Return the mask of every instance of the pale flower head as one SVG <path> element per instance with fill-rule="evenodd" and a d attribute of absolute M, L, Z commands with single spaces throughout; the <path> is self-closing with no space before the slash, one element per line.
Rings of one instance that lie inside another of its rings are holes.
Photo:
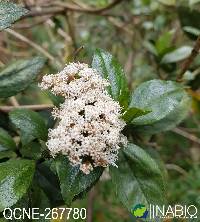
<path fill-rule="evenodd" d="M 59 106 L 61 108 L 54 108 L 52 114 L 59 122 L 55 129 L 49 129 L 49 139 L 47 143 L 47 146 L 53 156 L 60 154 L 67 156 L 72 165 L 79 165 L 81 170 L 86 174 L 93 170 L 93 168 L 99 166 L 106 167 L 110 165 L 116 166 L 115 163 L 118 157 L 118 151 L 122 145 L 126 145 L 126 138 L 121 133 L 125 125 L 124 121 L 120 119 L 121 111 L 120 105 L 110 97 L 106 90 L 109 85 L 108 81 L 99 76 L 96 70 L 89 68 L 87 64 L 75 63 L 70 63 L 62 71 L 57 74 L 45 75 L 40 86 L 42 89 L 49 89 L 56 95 L 61 95 L 65 97 L 65 102 Z"/>

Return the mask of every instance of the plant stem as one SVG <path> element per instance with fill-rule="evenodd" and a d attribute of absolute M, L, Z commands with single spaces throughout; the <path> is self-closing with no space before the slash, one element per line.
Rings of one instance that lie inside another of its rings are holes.
<path fill-rule="evenodd" d="M 31 46 L 41 53 L 46 57 L 52 61 L 52 62 L 56 62 L 55 61 L 61 66 L 62 64 L 53 57 L 50 53 L 40 46 L 26 37 L 19 33 L 13 30 L 8 28 L 9 29 L 5 29 L 6 32 L 10 34 L 24 42 Z"/>
<path fill-rule="evenodd" d="M 192 63 L 198 54 L 200 49 L 200 36 L 199 36 L 190 55 L 185 61 L 183 64 L 182 68 L 179 75 L 178 74 L 177 81 L 182 81 L 182 78 L 184 74 L 189 68 Z"/>
<path fill-rule="evenodd" d="M 87 222 L 93 222 L 93 204 L 95 196 L 96 193 L 94 188 L 92 188 L 89 192 L 88 199 L 87 214 Z"/>
<path fill-rule="evenodd" d="M 7 112 L 9 112 L 13 110 L 14 109 L 20 108 L 21 109 L 25 109 L 38 110 L 51 109 L 55 106 L 51 104 L 42 104 L 40 105 L 29 105 L 13 106 L 0 106 L 0 111 Z"/>

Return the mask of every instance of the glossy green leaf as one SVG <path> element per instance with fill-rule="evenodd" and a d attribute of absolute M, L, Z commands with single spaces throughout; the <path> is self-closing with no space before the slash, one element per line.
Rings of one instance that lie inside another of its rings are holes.
<path fill-rule="evenodd" d="M 184 47 L 181 47 L 169 53 L 165 54 L 161 61 L 161 63 L 175 63 L 185 59 L 190 55 L 192 51 L 192 47 L 186 46 L 182 46 Z"/>
<path fill-rule="evenodd" d="M 26 192 L 30 185 L 31 184 L 34 172 L 35 165 L 33 161 L 27 160 L 12 160 L 2 163 L 0 163 L 0 213 L 4 208 L 9 207 L 10 207 L 16 203 L 20 199 L 21 199 Z"/>
<path fill-rule="evenodd" d="M 31 198 L 31 204 L 33 208 L 39 208 L 39 212 L 40 214 L 44 214 L 46 208 L 51 208 L 50 202 L 45 193 L 35 182 L 32 187 Z M 51 221 L 53 220 L 47 219 L 46 219 L 43 217 L 41 217 L 39 221 L 42 222 L 46 222 Z"/>
<path fill-rule="evenodd" d="M 80 171 L 79 166 L 75 167 L 73 167 L 65 157 L 61 157 L 56 160 L 56 170 L 60 181 L 60 185 L 62 193 L 63 198 L 65 202 L 67 205 L 71 205 L 72 202 L 74 198 L 75 198 L 83 192 L 85 192 L 93 185 L 94 185 L 101 175 L 104 169 L 100 168 L 95 168 L 90 174 L 86 175 L 81 172 L 83 171 Z"/>
<path fill-rule="evenodd" d="M 44 58 L 40 57 L 34 57 L 34 58 L 26 60 L 20 60 L 9 65 L 0 72 L 0 97 L 7 97 L 12 96 L 22 91 L 28 87 L 34 80 L 44 65 L 45 61 Z"/>
<path fill-rule="evenodd" d="M 47 136 L 48 132 L 46 125 L 42 117 L 36 112 L 30 110 L 24 109 L 17 109 L 10 112 L 9 115 L 12 122 L 16 127 L 16 128 L 20 129 L 20 133 L 22 144 L 25 145 L 37 138 L 45 141 L 47 140 Z"/>
<path fill-rule="evenodd" d="M 183 121 L 183 120 L 187 115 L 191 106 L 191 99 L 185 92 L 185 94 L 180 102 L 176 107 L 174 110 L 173 110 L 167 115 L 162 119 L 152 124 L 142 126 L 138 126 L 135 130 L 139 132 L 142 132 L 146 134 L 153 134 L 165 131 L 170 130 L 177 126 L 179 123 Z"/>
<path fill-rule="evenodd" d="M 129 106 L 137 107 L 140 109 L 151 110 L 151 112 L 143 116 L 135 118 L 132 122 L 136 125 L 140 125 L 144 126 L 145 125 L 149 126 L 158 123 L 162 124 L 165 120 L 165 128 L 159 129 L 162 131 L 167 130 L 171 128 L 173 122 L 173 126 L 183 120 L 190 108 L 189 104 L 190 100 L 182 85 L 172 81 L 155 80 L 151 80 L 144 83 L 139 86 L 134 92 L 132 96 L 132 100 Z"/>
<path fill-rule="evenodd" d="M 17 149 L 16 148 L 16 145 L 13 139 L 12 138 L 4 129 L 0 128 L 0 151 L 13 150 Z"/>
<path fill-rule="evenodd" d="M 110 87 L 108 87 L 108 91 L 113 98 L 114 99 L 119 102 L 121 106 L 125 108 L 128 106 L 129 98 L 129 91 L 127 83 L 124 72 L 121 66 L 115 58 L 109 53 L 100 49 L 97 49 L 95 53 L 93 58 L 92 67 L 96 69 L 102 77 L 108 79 L 110 83 Z"/>
<path fill-rule="evenodd" d="M 30 158 L 36 160 L 41 158 L 42 157 L 42 153 L 41 146 L 39 142 L 31 142 L 29 143 L 21 148 L 20 147 L 20 152 L 22 155 L 22 157 L 26 158 Z"/>
<path fill-rule="evenodd" d="M 44 192 L 50 201 L 52 207 L 62 206 L 64 203 L 61 193 L 60 187 L 59 185 L 59 181 L 57 176 L 51 168 L 51 160 L 46 161 L 42 163 L 37 165 L 36 174 L 36 178 L 37 182 Z"/>
<path fill-rule="evenodd" d="M 113 184 L 116 190 L 117 195 L 119 199 L 127 208 L 130 211 L 133 206 L 139 203 L 144 205 L 149 206 L 149 204 L 154 204 L 161 205 L 165 203 L 165 183 L 162 171 L 157 163 L 157 161 L 152 158 L 149 154 L 139 147 L 133 144 L 129 144 L 123 151 L 120 156 L 119 160 L 117 164 L 118 168 L 114 167 L 110 167 L 110 172 Z"/>
<path fill-rule="evenodd" d="M 28 13 L 28 10 L 22 7 L 11 2 L 4 1 L 0 1 L 0 31 L 6 28 L 7 28 L 13 23 L 19 19 L 19 18 Z"/>
<path fill-rule="evenodd" d="M 122 119 L 127 123 L 129 123 L 134 119 L 140 116 L 146 115 L 146 114 L 150 112 L 151 111 L 146 111 L 135 107 L 131 107 L 129 108 L 128 108 L 126 112 L 122 115 Z"/>

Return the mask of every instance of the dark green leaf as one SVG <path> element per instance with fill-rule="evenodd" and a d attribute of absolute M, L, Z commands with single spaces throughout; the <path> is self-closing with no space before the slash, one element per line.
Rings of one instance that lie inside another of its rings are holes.
<path fill-rule="evenodd" d="M 16 158 L 17 156 L 15 152 L 11 151 L 7 150 L 9 151 L 0 151 L 0 160 L 6 158 Z"/>
<path fill-rule="evenodd" d="M 182 47 L 181 47 L 169 53 L 165 54 L 166 55 L 162 58 L 161 63 L 175 63 L 185 59 L 190 55 L 192 51 L 192 47 L 188 46 L 184 46 Z"/>
<path fill-rule="evenodd" d="M 95 168 L 90 174 L 86 175 L 80 171 L 79 166 L 75 167 L 73 167 L 65 157 L 61 157 L 56 159 L 56 170 L 60 181 L 60 185 L 62 193 L 63 198 L 65 201 L 66 205 L 71 205 L 73 199 L 83 192 L 87 191 L 99 178 L 104 170 L 101 168 Z"/>
<path fill-rule="evenodd" d="M 25 160 L 12 160 L 2 163 L 0 163 L 0 213 L 4 208 L 9 207 L 10 207 L 15 204 L 18 200 L 22 198 L 22 197 L 27 191 L 32 181 L 35 165 L 33 161 Z"/>
<path fill-rule="evenodd" d="M 155 160 L 147 153 L 139 147 L 133 144 L 129 144 L 123 151 L 118 162 L 118 168 L 114 167 L 110 168 L 111 177 L 117 193 L 118 197 L 127 208 L 129 211 L 135 205 L 139 203 L 149 206 L 149 204 L 154 204 L 161 205 L 165 203 L 165 182 L 162 173 L 159 166 Z"/>
<path fill-rule="evenodd" d="M 39 142 L 31 142 L 21 148 L 20 150 L 20 154 L 21 153 L 23 157 L 28 158 L 30 158 L 36 160 L 41 158 L 42 154 L 41 146 Z"/>
<path fill-rule="evenodd" d="M 119 102 L 121 106 L 125 108 L 128 106 L 129 98 L 129 91 L 127 83 L 124 72 L 121 66 L 115 58 L 109 53 L 100 49 L 97 49 L 95 53 L 93 58 L 92 67 L 96 69 L 102 77 L 109 80 L 110 84 L 110 87 L 108 87 L 108 91 L 114 100 L 119 101 Z"/>
<path fill-rule="evenodd" d="M 16 128 L 20 129 L 21 140 L 23 145 L 25 145 L 37 138 L 45 141 L 47 140 L 47 135 L 48 133 L 47 128 L 43 119 L 38 113 L 30 110 L 24 109 L 18 109 L 11 111 L 9 114 L 12 122 L 16 127 Z"/>
<path fill-rule="evenodd" d="M 61 103 L 64 103 L 64 99 L 65 101 L 64 97 L 60 96 L 57 96 L 52 93 L 49 91 L 48 90 L 48 95 L 51 100 L 55 106 L 59 107 Z"/>
<path fill-rule="evenodd" d="M 17 149 L 16 148 L 16 145 L 13 139 L 12 138 L 4 129 L 0 128 L 0 151 L 13 150 Z"/>
<path fill-rule="evenodd" d="M 40 71 L 44 65 L 45 61 L 44 58 L 40 57 L 36 57 L 28 60 L 20 60 L 8 66 L 0 72 L 0 97 L 7 97 L 12 96 L 22 91 L 28 87 L 33 81 L 37 76 Z"/>
<path fill-rule="evenodd" d="M 195 9 L 197 8 L 193 9 L 189 7 L 188 7 L 181 6 L 177 8 L 178 13 L 181 25 L 183 27 L 187 26 L 200 30 L 200 22 L 199 18 L 200 16 L 200 12 Z M 196 39 L 196 35 L 195 37 L 194 35 L 189 33 L 189 35 L 187 31 L 186 30 L 186 34 L 191 38 L 194 39 Z"/>
<path fill-rule="evenodd" d="M 165 123 L 165 127 L 159 128 L 160 132 L 161 131 L 167 130 L 173 127 L 184 119 L 190 108 L 189 104 L 190 100 L 187 94 L 182 86 L 176 82 L 170 81 L 155 80 L 151 80 L 146 82 L 142 84 L 134 91 L 130 105 L 130 106 L 137 107 L 144 110 L 151 110 L 151 112 L 143 116 L 135 118 L 132 122 L 136 125 L 143 125 L 141 126 L 147 125 L 148 127 L 153 124 L 157 124 L 162 125 L 162 123 Z"/>
<path fill-rule="evenodd" d="M 0 1 L 0 31 L 4 29 L 9 27 L 10 25 L 19 19 L 19 18 L 28 13 L 28 10 L 13 3 L 12 2 Z"/>
<path fill-rule="evenodd" d="M 36 179 L 39 185 L 47 196 L 50 201 L 52 207 L 55 207 L 63 205 L 64 203 L 61 193 L 60 189 L 59 182 L 58 178 L 50 168 L 51 164 L 51 161 L 46 161 L 38 165 L 37 166 L 36 175 Z"/>
<path fill-rule="evenodd" d="M 123 114 L 122 118 L 126 123 L 130 123 L 133 119 L 137 118 L 137 117 L 145 115 L 151 111 L 140 110 L 142 109 L 140 109 L 135 107 L 132 107 L 128 108 L 126 112 Z"/>
<path fill-rule="evenodd" d="M 31 206 L 34 208 L 39 208 L 39 212 L 40 214 L 44 214 L 46 208 L 51 208 L 50 202 L 49 201 L 44 191 L 36 184 L 34 184 L 31 191 Z M 41 222 L 45 222 L 50 221 L 52 220 L 46 219 L 43 217 L 41 217 L 39 221 Z"/>
<path fill-rule="evenodd" d="M 31 202 L 29 196 L 31 196 L 27 193 L 29 192 L 28 190 L 27 192 L 18 202 L 11 207 L 10 206 L 11 210 L 15 210 L 13 209 L 17 208 L 29 210 L 27 209 L 29 208 L 31 204 L 30 204 Z M 21 212 L 20 211 L 16 211 L 16 214 L 15 219 L 13 216 L 12 220 L 8 220 L 8 221 L 17 222 L 29 222 L 30 220 L 31 219 L 27 219 L 29 218 L 25 216 L 25 218 L 22 218 L 17 220 L 16 218 L 19 218 L 21 214 Z M 9 217 L 10 213 L 8 210 L 6 213 L 6 217 Z M 31 188 L 27 189 L 29 190 Z"/>

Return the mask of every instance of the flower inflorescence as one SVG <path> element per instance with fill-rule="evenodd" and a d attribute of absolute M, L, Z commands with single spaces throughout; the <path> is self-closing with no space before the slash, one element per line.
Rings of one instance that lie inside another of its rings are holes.
<path fill-rule="evenodd" d="M 98 75 L 97 71 L 95 69 L 89 68 L 87 64 L 77 63 L 69 63 L 62 71 L 57 74 L 45 75 L 40 86 L 43 89 L 49 89 L 56 95 L 60 95 L 65 98 L 65 102 L 58 108 L 54 108 L 52 113 L 55 119 L 59 120 L 57 127 L 49 130 L 49 139 L 47 143 L 47 146 L 53 157 L 60 153 L 67 156 L 72 165 L 80 165 L 80 169 L 86 174 L 88 174 L 92 171 L 94 167 L 100 166 L 105 167 L 112 165 L 116 166 L 115 162 L 117 161 L 119 147 L 126 144 L 126 138 L 121 133 L 121 132 L 125 125 L 124 121 L 120 119 L 121 111 L 120 105 L 110 97 L 105 88 L 109 86 L 109 82 Z"/>

